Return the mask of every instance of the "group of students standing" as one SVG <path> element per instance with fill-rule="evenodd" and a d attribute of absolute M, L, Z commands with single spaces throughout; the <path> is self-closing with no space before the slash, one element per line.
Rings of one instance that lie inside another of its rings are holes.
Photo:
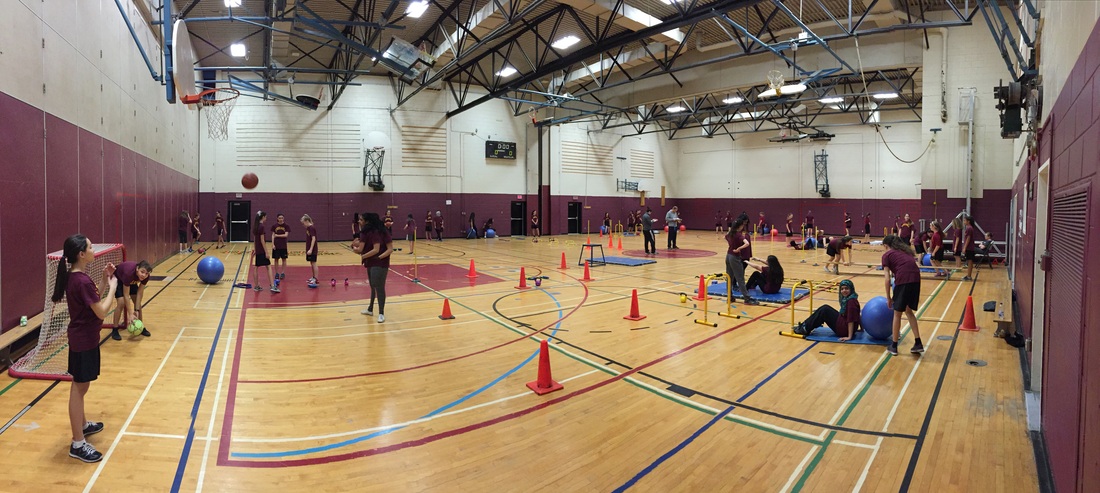
<path fill-rule="evenodd" d="M 192 217 L 188 211 L 183 210 L 178 219 L 179 253 L 193 252 L 193 245 L 199 242 L 202 235 L 200 227 L 200 215 L 198 212 Z M 220 212 L 216 212 L 214 222 L 213 228 L 217 241 L 216 248 L 222 248 L 225 244 L 225 234 L 226 232 L 224 220 Z"/>

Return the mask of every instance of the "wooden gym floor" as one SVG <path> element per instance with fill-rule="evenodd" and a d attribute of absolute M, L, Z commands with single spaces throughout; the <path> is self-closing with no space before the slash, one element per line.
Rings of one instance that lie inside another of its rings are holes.
<path fill-rule="evenodd" d="M 299 242 L 280 295 L 231 288 L 249 273 L 246 244 L 208 252 L 224 261 L 227 275 L 217 286 L 202 285 L 195 275 L 199 254 L 179 254 L 157 265 L 146 295 L 145 320 L 154 336 L 103 343 L 103 371 L 86 396 L 88 417 L 106 422 L 106 431 L 89 438 L 107 457 L 96 465 L 68 458 L 67 383 L 0 378 L 0 419 L 18 418 L 0 437 L 6 491 L 381 491 L 882 491 L 1037 491 L 1037 475 L 1027 431 L 1019 352 L 992 336 L 992 314 L 980 311 L 981 303 L 995 298 L 1006 281 L 1005 268 L 981 269 L 976 281 L 923 279 L 920 327 L 927 351 L 922 358 L 910 355 L 911 335 L 902 340 L 900 357 L 889 357 L 882 346 L 818 343 L 776 335 L 790 325 L 790 307 L 736 305 L 740 320 L 716 316 L 725 304 L 711 297 L 708 316 L 717 329 L 692 322 L 703 315 L 698 301 L 681 304 L 679 293 L 695 294 L 697 275 L 724 271 L 724 241 L 712 232 L 688 231 L 680 234 L 681 258 L 670 258 L 662 247 L 656 265 L 593 267 L 593 282 L 583 283 L 576 261 L 583 238 L 460 240 L 417 244 L 416 269 L 407 250 L 394 254 L 385 323 L 360 314 L 368 296 L 363 273 L 346 244 L 322 244 L 320 288 L 309 291 Z M 754 244 L 755 256 L 778 255 L 789 277 L 823 281 L 853 278 L 862 302 L 884 294 L 881 272 L 866 267 L 878 263 L 882 247 L 856 245 L 855 264 L 834 277 L 822 271 L 823 250 L 801 252 L 764 240 Z M 553 376 L 565 390 L 537 397 L 524 384 L 536 379 L 539 341 L 550 336 Z M 974 295 L 980 332 L 956 332 L 967 296 Z M 539 289 L 517 290 L 520 266 L 528 276 L 547 276 Z M 644 321 L 627 321 L 631 290 L 637 288 Z M 813 304 L 837 304 L 834 292 L 817 292 Z M 446 296 L 456 319 L 438 319 Z M 798 320 L 808 315 L 808 298 L 794 305 Z M 625 249 L 640 250 L 641 238 L 627 236 Z M 472 259 L 479 275 L 473 282 L 464 277 Z M 985 360 L 988 366 L 968 366 L 969 359 Z M 557 269 L 565 251 L 569 270 Z"/>

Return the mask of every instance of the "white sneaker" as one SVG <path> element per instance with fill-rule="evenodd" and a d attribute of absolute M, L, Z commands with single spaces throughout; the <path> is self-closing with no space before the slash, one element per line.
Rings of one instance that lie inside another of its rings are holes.
<path fill-rule="evenodd" d="M 383 314 L 379 314 L 377 318 L 377 322 L 381 323 L 385 321 L 385 317 Z"/>
<path fill-rule="evenodd" d="M 369 308 L 362 310 L 361 313 L 362 315 L 373 316 L 373 311 Z"/>

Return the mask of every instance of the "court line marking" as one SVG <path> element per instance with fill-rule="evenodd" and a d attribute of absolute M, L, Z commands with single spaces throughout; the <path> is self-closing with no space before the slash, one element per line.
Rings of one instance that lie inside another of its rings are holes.
<path fill-rule="evenodd" d="M 116 449 L 123 436 L 126 436 L 126 431 L 136 415 L 138 411 L 178 344 L 185 329 L 181 328 L 179 332 L 141 394 L 126 420 L 113 440 L 111 445 L 91 476 L 83 491 L 86 493 L 90 492 L 101 473 Z"/>
<path fill-rule="evenodd" d="M 217 414 L 228 358 L 234 339 L 232 330 L 226 332 L 226 344 L 223 353 L 223 358 L 220 370 L 215 394 L 210 413 L 206 437 L 198 437 L 206 440 L 200 466 L 196 487 L 196 492 L 201 492 L 204 483 L 206 470 L 210 447 L 210 442 L 214 437 L 213 432 Z"/>

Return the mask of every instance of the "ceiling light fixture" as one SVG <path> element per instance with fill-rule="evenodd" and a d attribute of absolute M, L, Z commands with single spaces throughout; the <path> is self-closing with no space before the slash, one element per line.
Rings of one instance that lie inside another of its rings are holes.
<path fill-rule="evenodd" d="M 552 43 L 551 46 L 556 49 L 563 50 L 579 42 L 581 40 L 576 36 L 572 35 L 568 35 Z"/>
<path fill-rule="evenodd" d="M 828 105 L 829 104 L 834 104 L 841 103 L 845 100 L 841 97 L 828 97 L 826 98 L 822 98 L 818 100 L 820 103 Z"/>
<path fill-rule="evenodd" d="M 793 95 L 802 93 L 807 89 L 806 85 L 799 83 L 797 84 L 791 84 L 782 86 L 779 93 L 783 95 Z M 777 93 L 775 89 L 769 89 L 759 94 L 758 98 L 769 98 L 776 97 Z"/>
<path fill-rule="evenodd" d="M 736 96 L 732 96 L 724 99 L 721 101 L 725 104 L 738 104 L 744 101 L 742 97 Z"/>
<path fill-rule="evenodd" d="M 670 113 L 676 113 L 684 111 L 686 108 L 682 106 L 678 105 L 674 106 L 672 106 L 665 109 Z"/>
<path fill-rule="evenodd" d="M 882 100 L 889 99 L 893 99 L 899 97 L 898 93 L 892 92 L 882 93 L 875 94 L 872 96 L 876 99 Z"/>
<path fill-rule="evenodd" d="M 236 57 L 244 57 L 246 54 L 246 48 L 244 44 L 240 43 L 235 43 L 230 46 L 230 52 L 231 56 Z"/>
<path fill-rule="evenodd" d="M 233 8 L 240 7 L 242 3 L 242 0 L 224 0 L 224 5 L 229 8 Z"/>
<path fill-rule="evenodd" d="M 426 10 L 428 8 L 429 4 L 427 0 L 421 0 L 414 2 L 410 3 L 405 12 L 408 16 L 413 18 L 417 18 L 421 17 Z"/>
<path fill-rule="evenodd" d="M 505 66 L 499 71 L 495 74 L 501 77 L 509 77 L 517 73 L 517 69 L 510 66 Z"/>

